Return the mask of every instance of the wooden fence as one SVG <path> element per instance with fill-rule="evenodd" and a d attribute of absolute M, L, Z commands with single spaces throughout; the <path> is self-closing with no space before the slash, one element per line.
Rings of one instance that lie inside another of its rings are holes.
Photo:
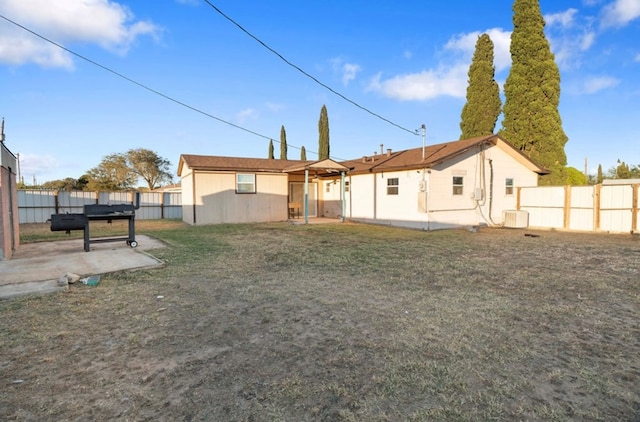
<path fill-rule="evenodd" d="M 42 190 L 18 190 L 18 201 L 19 223 L 42 223 L 50 219 L 52 214 L 67 213 L 82 213 L 84 205 L 91 204 L 119 204 L 126 203 L 135 204 L 135 192 L 98 192 L 76 191 Z M 136 213 L 136 219 L 182 219 L 181 192 L 140 192 L 140 206 Z"/>
<path fill-rule="evenodd" d="M 529 227 L 538 228 L 548 228 L 568 230 L 616 233 L 637 233 L 639 229 L 639 183 L 621 183 L 586 186 L 520 187 L 517 191 L 517 209 L 527 211 L 529 215 Z"/>

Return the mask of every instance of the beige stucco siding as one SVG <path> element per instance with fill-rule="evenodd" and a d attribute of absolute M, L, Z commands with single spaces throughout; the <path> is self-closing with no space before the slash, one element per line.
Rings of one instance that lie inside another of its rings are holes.
<path fill-rule="evenodd" d="M 193 172 L 185 166 L 185 168 L 181 176 L 182 205 L 182 211 L 183 221 L 189 224 L 194 224 L 195 211 L 194 204 L 194 193 Z"/>
<path fill-rule="evenodd" d="M 346 208 L 346 215 L 348 218 L 369 219 L 373 219 L 375 215 L 375 209 L 374 205 L 376 199 L 373 193 L 375 190 L 375 174 L 365 174 L 361 175 L 349 176 L 350 186 L 349 192 L 346 197 L 347 201 Z"/>
<path fill-rule="evenodd" d="M 195 211 L 195 224 L 244 223 L 282 221 L 286 220 L 288 214 L 287 203 L 288 175 L 279 173 L 254 173 L 256 178 L 256 193 L 248 193 L 244 194 L 236 192 L 236 172 L 215 172 L 199 171 L 191 174 L 187 171 L 183 177 L 183 220 L 188 223 L 194 224 L 192 217 Z M 184 203 L 192 197 L 191 204 Z"/>
<path fill-rule="evenodd" d="M 473 149 L 428 170 L 416 169 L 351 176 L 351 188 L 347 203 L 348 217 L 352 219 L 431 230 L 445 228 L 502 223 L 502 211 L 516 208 L 516 194 L 518 186 L 535 186 L 537 182 L 537 174 L 527 168 L 499 147 L 491 146 L 482 152 L 478 149 Z M 461 176 L 463 180 L 463 191 L 461 195 L 453 195 L 453 176 Z M 389 194 L 389 179 L 397 179 L 397 194 Z M 506 178 L 514 179 L 513 194 L 506 194 Z"/>

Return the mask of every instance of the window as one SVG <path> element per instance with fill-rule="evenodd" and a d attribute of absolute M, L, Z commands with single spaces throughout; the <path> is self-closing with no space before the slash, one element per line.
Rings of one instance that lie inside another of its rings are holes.
<path fill-rule="evenodd" d="M 330 191 L 331 193 L 331 183 L 329 182 L 327 182 L 325 186 L 325 192 L 329 193 Z"/>
<path fill-rule="evenodd" d="M 513 195 L 514 185 L 514 179 L 512 178 L 506 178 L 505 181 L 505 194 L 508 195 Z"/>
<path fill-rule="evenodd" d="M 345 192 L 349 192 L 350 186 L 350 185 L 349 181 L 345 181 L 344 184 L 345 182 L 344 190 Z"/>
<path fill-rule="evenodd" d="M 453 176 L 452 182 L 453 186 L 453 195 L 462 195 L 463 193 L 463 187 L 464 177 L 462 176 Z"/>
<path fill-rule="evenodd" d="M 391 178 L 387 179 L 387 195 L 398 195 L 399 179 L 397 178 Z"/>
<path fill-rule="evenodd" d="M 256 185 L 255 174 L 236 174 L 236 193 L 242 194 L 249 193 L 256 193 Z"/>

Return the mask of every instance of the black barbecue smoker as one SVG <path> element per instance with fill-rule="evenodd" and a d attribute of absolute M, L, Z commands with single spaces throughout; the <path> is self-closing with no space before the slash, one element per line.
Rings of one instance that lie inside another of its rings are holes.
<path fill-rule="evenodd" d="M 135 192 L 135 204 L 90 204 L 84 205 L 84 213 L 77 213 L 55 214 L 51 214 L 51 231 L 64 231 L 68 233 L 73 230 L 83 230 L 84 234 L 84 252 L 90 252 L 90 243 L 112 242 L 124 240 L 128 246 L 134 248 L 138 246 L 135 236 L 135 211 L 139 208 L 140 196 L 140 192 Z M 90 234 L 90 221 L 106 221 L 110 223 L 114 220 L 128 220 L 128 236 L 97 238 L 91 239 Z"/>

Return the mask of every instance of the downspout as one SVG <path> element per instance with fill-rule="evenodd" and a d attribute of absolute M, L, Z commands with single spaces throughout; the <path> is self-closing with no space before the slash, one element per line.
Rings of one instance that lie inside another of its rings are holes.
<path fill-rule="evenodd" d="M 305 168 L 305 173 L 304 194 L 304 214 L 305 224 L 308 224 L 309 215 L 308 210 L 308 179 L 309 173 L 308 169 Z"/>
<path fill-rule="evenodd" d="M 494 172 L 492 163 L 492 159 L 488 159 L 489 163 L 490 171 L 489 192 L 489 220 L 494 226 L 498 226 L 499 225 L 495 223 L 492 218 L 492 207 L 493 199 L 494 177 Z"/>
<path fill-rule="evenodd" d="M 196 173 L 195 169 L 193 169 L 191 174 L 192 180 L 192 204 L 193 220 L 193 224 L 196 225 L 196 180 L 195 173 Z"/>
<path fill-rule="evenodd" d="M 341 222 L 343 222 L 344 224 L 345 219 L 346 205 L 345 200 L 346 202 L 345 189 L 345 173 L 343 170 L 341 173 L 341 209 L 342 207 L 341 216 Z"/>
<path fill-rule="evenodd" d="M 373 221 L 377 220 L 377 180 L 376 173 L 372 173 L 374 183 L 373 184 Z"/>

